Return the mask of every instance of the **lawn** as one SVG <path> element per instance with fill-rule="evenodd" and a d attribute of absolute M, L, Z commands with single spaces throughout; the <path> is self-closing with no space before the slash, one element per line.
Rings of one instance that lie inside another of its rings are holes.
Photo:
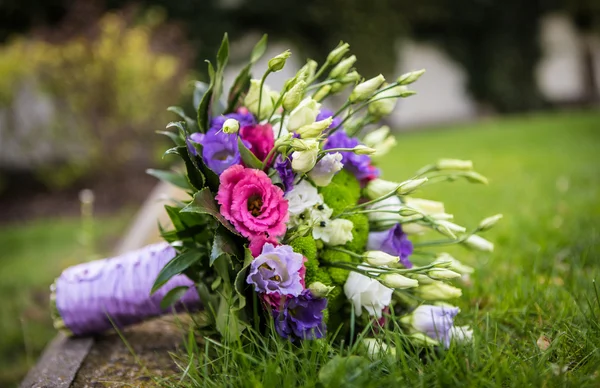
<path fill-rule="evenodd" d="M 458 325 L 470 324 L 476 329 L 473 345 L 453 346 L 447 350 L 423 351 L 406 346 L 400 335 L 386 338 L 398 347 L 397 356 L 372 362 L 347 356 L 360 353 L 358 346 L 352 351 L 341 351 L 325 342 L 308 341 L 297 347 L 273 337 L 244 348 L 234 344 L 227 348 L 211 343 L 198 347 L 190 342 L 188 353 L 177 356 L 183 372 L 183 381 L 190 386 L 315 386 L 321 369 L 334 355 L 345 355 L 330 372 L 328 386 L 416 387 L 451 386 L 489 387 L 549 387 L 553 386 L 600 387 L 600 303 L 593 279 L 600 280 L 600 113 L 581 112 L 518 117 L 398 134 L 398 148 L 380 163 L 388 180 L 405 180 L 420 167 L 442 157 L 472 159 L 479 171 L 490 178 L 490 186 L 458 182 L 433 185 L 422 190 L 418 196 L 445 201 L 448 212 L 456 215 L 456 222 L 473 227 L 483 218 L 498 213 L 506 215 L 499 226 L 483 235 L 495 243 L 496 251 L 490 256 L 453 248 L 453 255 L 478 269 L 456 304 L 463 310 L 457 320 Z"/>
<path fill-rule="evenodd" d="M 93 223 L 91 232 L 79 219 L 56 219 L 36 220 L 28 223 L 0 226 L 0 387 L 6 387 L 18 383 L 36 360 L 46 344 L 56 333 L 52 325 L 48 308 L 49 286 L 64 268 L 109 252 L 131 219 L 131 211 L 127 210 L 118 215 L 99 218 Z"/>
<path fill-rule="evenodd" d="M 600 301 L 594 290 L 594 279 L 600 280 L 600 113 L 581 112 L 526 116 L 398 134 L 398 148 L 381 162 L 385 179 L 396 180 L 407 178 L 420 167 L 442 157 L 473 159 L 478 171 L 490 178 L 489 186 L 457 182 L 428 186 L 419 193 L 421 197 L 445 201 L 447 211 L 455 215 L 458 223 L 472 227 L 485 216 L 502 213 L 506 216 L 497 228 L 483 235 L 495 243 L 497 249 L 490 256 L 462 250 L 451 250 L 456 257 L 477 268 L 457 305 L 462 309 L 457 323 L 475 326 L 475 342 L 468 346 L 453 346 L 449 349 L 423 352 L 402 347 L 401 339 L 397 337 L 399 350 L 395 358 L 366 362 L 352 358 L 333 374 L 331 386 L 491 386 L 550 386 L 600 387 Z M 86 258 L 86 250 L 78 240 L 79 220 L 48 220 L 0 229 L 0 290 L 2 297 L 0 304 L 0 387 L 17 380 L 54 332 L 49 325 L 46 288 L 63 268 Z M 339 351 L 320 341 L 309 341 L 299 347 L 277 340 L 267 340 L 242 354 L 235 348 L 220 348 L 210 344 L 199 348 L 191 341 L 189 353 L 175 356 L 184 370 L 181 383 L 192 386 L 314 386 L 320 367 Z M 98 221 L 96 233 L 98 244 L 124 228 L 128 218 L 123 216 Z M 204 357 L 214 351 L 218 356 Z"/>

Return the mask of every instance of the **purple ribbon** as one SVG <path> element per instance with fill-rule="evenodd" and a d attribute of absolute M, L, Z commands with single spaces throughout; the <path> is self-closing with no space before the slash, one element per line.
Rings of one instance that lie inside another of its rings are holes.
<path fill-rule="evenodd" d="M 117 257 L 80 264 L 66 269 L 55 282 L 56 308 L 66 327 L 75 335 L 97 334 L 113 327 L 113 323 L 119 328 L 170 312 L 172 308 L 160 309 L 160 302 L 171 289 L 181 286 L 190 286 L 188 290 L 174 306 L 177 311 L 194 311 L 201 308 L 200 300 L 193 282 L 184 275 L 176 275 L 151 296 L 150 291 L 155 280 L 161 269 L 176 255 L 176 251 L 166 243 L 157 243 Z"/>

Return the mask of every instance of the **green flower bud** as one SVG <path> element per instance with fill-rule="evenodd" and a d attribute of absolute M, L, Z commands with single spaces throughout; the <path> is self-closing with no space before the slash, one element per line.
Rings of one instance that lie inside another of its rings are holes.
<path fill-rule="evenodd" d="M 483 231 L 491 229 L 499 220 L 503 218 L 503 214 L 499 214 L 486 218 L 480 222 L 479 227 L 480 230 Z"/>
<path fill-rule="evenodd" d="M 426 178 L 422 178 L 411 180 L 406 181 L 401 183 L 399 188 L 398 191 L 398 195 L 405 195 L 410 193 L 414 191 L 419 187 L 428 181 L 428 178 L 424 177 Z"/>
<path fill-rule="evenodd" d="M 283 108 L 288 111 L 292 110 L 302 101 L 306 87 L 306 83 L 303 79 L 294 84 L 288 92 L 284 95 L 282 103 Z"/>
<path fill-rule="evenodd" d="M 320 282 L 314 282 L 309 285 L 309 289 L 315 298 L 322 298 L 327 297 L 330 292 L 336 287 L 332 286 L 328 286 Z"/>
<path fill-rule="evenodd" d="M 364 101 L 370 98 L 373 94 L 385 81 L 384 76 L 380 74 L 373 78 L 363 82 L 357 85 L 354 89 L 349 97 L 349 101 L 353 103 L 357 102 Z"/>
<path fill-rule="evenodd" d="M 425 69 L 421 69 L 421 70 L 414 71 L 406 73 L 400 76 L 397 80 L 397 82 L 401 85 L 407 85 L 415 82 L 416 81 L 425 73 Z"/>
<path fill-rule="evenodd" d="M 494 249 L 494 244 L 489 241 L 477 235 L 471 235 L 462 243 L 472 249 L 488 252 L 492 252 Z"/>
<path fill-rule="evenodd" d="M 361 144 L 359 144 L 352 149 L 352 153 L 353 152 L 358 155 L 370 155 L 375 153 L 377 151 L 374 149 Z"/>
<path fill-rule="evenodd" d="M 312 123 L 313 124 L 306 125 L 297 130 L 296 133 L 300 135 L 301 138 L 314 138 L 320 136 L 324 130 L 328 128 L 331 124 L 334 118 L 330 117 L 323 120 Z"/>
<path fill-rule="evenodd" d="M 399 263 L 399 256 L 394 256 L 382 251 L 368 251 L 363 254 L 364 259 L 371 265 L 376 266 L 387 266 Z"/>
<path fill-rule="evenodd" d="M 448 159 L 439 159 L 436 163 L 436 168 L 439 170 L 460 170 L 469 171 L 473 169 L 473 162 L 470 160 Z"/>
<path fill-rule="evenodd" d="M 422 285 L 416 289 L 417 294 L 423 299 L 428 300 L 444 300 L 456 298 L 462 296 L 462 290 L 456 287 L 451 286 L 445 283 L 437 281 L 430 284 Z"/>
<path fill-rule="evenodd" d="M 338 63 L 349 50 L 349 45 L 348 43 L 340 42 L 338 46 L 335 49 L 331 51 L 327 57 L 327 62 L 334 64 Z"/>
<path fill-rule="evenodd" d="M 446 280 L 461 277 L 461 274 L 448 269 L 432 269 L 427 272 L 427 275 L 433 279 L 440 280 Z"/>
<path fill-rule="evenodd" d="M 404 289 L 418 287 L 419 285 L 418 281 L 414 279 L 411 279 L 402 275 L 396 273 L 387 274 L 383 275 L 379 278 L 382 284 L 390 288 L 400 289 Z"/>
<path fill-rule="evenodd" d="M 282 70 L 285 65 L 286 61 L 291 55 L 291 54 L 290 50 L 287 50 L 282 53 L 276 56 L 268 61 L 268 67 L 271 72 L 277 72 L 281 70 Z"/>
<path fill-rule="evenodd" d="M 330 83 L 329 85 L 325 85 L 320 88 L 319 89 L 314 95 L 313 98 L 314 100 L 319 102 L 321 101 L 329 95 L 332 90 L 332 86 Z"/>
<path fill-rule="evenodd" d="M 222 131 L 225 133 L 230 134 L 237 133 L 240 127 L 240 125 L 238 121 L 230 118 L 230 119 L 225 120 L 222 127 Z"/>
<path fill-rule="evenodd" d="M 338 63 L 330 72 L 329 77 L 332 78 L 337 78 L 345 76 L 356 61 L 357 59 L 355 55 L 353 55 L 349 57 Z"/>
<path fill-rule="evenodd" d="M 353 71 L 349 73 L 348 73 L 340 79 L 340 82 L 345 83 L 355 83 L 361 80 L 361 76 L 357 71 Z"/>

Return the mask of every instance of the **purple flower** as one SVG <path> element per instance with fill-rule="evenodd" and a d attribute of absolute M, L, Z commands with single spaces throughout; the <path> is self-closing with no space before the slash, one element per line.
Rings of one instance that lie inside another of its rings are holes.
<path fill-rule="evenodd" d="M 296 296 L 300 295 L 304 288 L 302 284 L 302 279 L 300 271 L 303 267 L 303 256 L 293 251 L 292 247 L 287 245 L 282 245 L 276 247 L 269 243 L 263 246 L 262 253 L 251 263 L 249 275 L 247 277 L 247 283 L 255 285 L 255 291 L 260 293 Z"/>
<path fill-rule="evenodd" d="M 449 346 L 451 338 L 451 332 L 454 322 L 454 317 L 459 313 L 460 309 L 456 307 L 444 307 L 428 305 L 421 305 L 414 310 L 412 314 L 408 318 L 410 323 L 416 330 L 425 334 L 430 337 L 439 341 L 447 348 Z"/>
<path fill-rule="evenodd" d="M 237 142 L 238 134 L 227 134 L 221 131 L 224 121 L 230 118 L 237 119 L 240 123 L 240 127 L 248 125 L 253 125 L 255 121 L 251 114 L 235 113 L 224 115 L 216 117 L 211 120 L 211 126 L 206 134 L 198 133 L 193 133 L 190 137 L 191 140 L 203 146 L 203 152 L 202 156 L 206 165 L 216 173 L 220 174 L 230 166 L 240 163 L 241 159 Z M 192 154 L 196 155 L 196 149 L 188 142 L 188 147 Z M 251 145 L 245 144 L 249 147 Z"/>
<path fill-rule="evenodd" d="M 412 242 L 408 239 L 407 235 L 403 232 L 400 224 L 396 224 L 395 226 L 388 230 L 377 232 L 370 232 L 368 236 L 367 250 L 379 250 L 394 256 L 399 256 L 401 264 L 408 268 L 412 268 L 412 264 L 408 258 L 412 254 L 413 250 Z"/>
<path fill-rule="evenodd" d="M 289 338 L 292 342 L 295 338 L 306 339 L 316 339 L 324 337 L 326 326 L 323 320 L 323 311 L 327 306 L 327 298 L 315 298 L 309 290 L 304 290 L 299 296 L 291 298 L 287 298 L 281 312 L 273 310 L 276 331 L 283 338 Z"/>
<path fill-rule="evenodd" d="M 321 109 L 321 110 L 317 116 L 315 121 L 320 121 L 328 118 L 332 116 L 333 116 L 333 112 L 327 109 Z M 341 123 L 342 119 L 339 117 L 335 117 L 329 127 L 331 129 L 338 127 Z M 343 128 L 338 129 L 342 131 Z"/>
<path fill-rule="evenodd" d="M 349 170 L 360 181 L 367 179 L 373 179 L 379 176 L 379 170 L 375 168 L 371 165 L 371 158 L 367 155 L 358 155 L 352 152 L 341 152 L 343 157 L 342 162 L 344 164 L 344 168 Z M 340 128 L 334 133 L 328 137 L 324 147 L 325 149 L 340 148 L 353 148 L 360 143 L 358 139 L 348 137 L 344 130 Z"/>
<path fill-rule="evenodd" d="M 291 162 L 292 158 L 291 153 L 285 160 L 280 153 L 276 159 L 274 165 L 275 169 L 279 175 L 284 187 L 284 192 L 286 193 L 293 189 L 293 183 L 295 176 L 293 169 L 292 171 Z"/>

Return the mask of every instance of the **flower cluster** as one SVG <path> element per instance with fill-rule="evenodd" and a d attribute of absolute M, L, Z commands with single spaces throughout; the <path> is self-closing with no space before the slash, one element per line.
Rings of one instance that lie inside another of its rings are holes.
<path fill-rule="evenodd" d="M 386 329 L 393 315 L 415 342 L 449 346 L 452 338 L 467 338 L 470 334 L 468 327 L 458 332 L 453 323 L 459 309 L 440 302 L 459 297 L 462 292 L 449 281 L 467 277 L 472 269 L 448 255 L 430 252 L 428 247 L 456 244 L 482 250 L 492 250 L 492 244 L 476 234 L 492 227 L 500 216 L 486 219 L 472 231 L 454 223 L 441 202 L 415 198 L 413 194 L 427 184 L 463 178 L 471 182 L 485 183 L 485 178 L 474 171 L 469 161 L 443 159 L 416 172 L 411 179 L 399 183 L 382 179 L 376 162 L 396 143 L 388 127 L 376 127 L 378 121 L 393 110 L 397 100 L 415 94 L 407 88 L 422 75 L 423 71 L 410 72 L 388 82 L 381 75 L 365 81 L 352 67 L 357 57 L 347 55 L 350 46 L 340 43 L 321 66 L 311 59 L 277 92 L 268 86 L 268 75 L 284 68 L 289 50 L 270 60 L 266 74 L 252 80 L 248 66 L 232 86 L 225 110 L 217 110 L 224 63 L 222 53 L 228 52 L 226 38 L 219 53 L 218 68 L 209 72 L 213 78 L 198 106 L 197 122 L 185 115 L 181 109 L 172 109 L 184 119 L 168 126 L 178 128 L 175 151 L 185 160 L 186 179 L 176 181 L 191 193 L 192 199 L 170 214 L 178 230 L 164 236 L 181 253 L 174 260 L 188 259 L 178 267 L 195 280 L 208 311 L 213 313 L 213 326 L 226 338 L 237 338 L 244 328 L 272 320 L 278 335 L 291 341 L 321 338 L 330 330 L 346 330 L 352 313 L 358 325 L 374 327 L 374 334 Z M 347 101 L 335 112 L 324 108 L 325 99 L 345 89 L 351 89 Z M 264 52 L 264 39 L 253 50 L 253 62 Z M 442 238 L 430 239 L 430 233 L 440 233 Z M 195 250 L 196 256 L 186 255 Z"/>

